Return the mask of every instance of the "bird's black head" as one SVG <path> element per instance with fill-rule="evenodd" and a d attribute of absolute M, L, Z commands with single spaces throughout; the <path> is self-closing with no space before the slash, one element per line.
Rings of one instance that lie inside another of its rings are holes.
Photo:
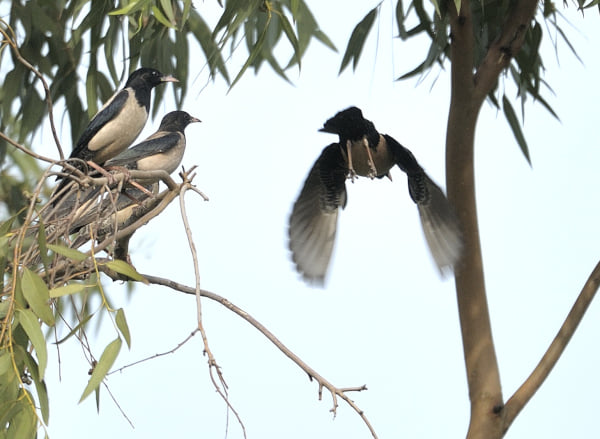
<path fill-rule="evenodd" d="M 333 117 L 326 121 L 323 127 L 319 131 L 336 134 L 340 136 L 340 141 L 351 140 L 357 140 L 362 139 L 365 135 L 369 137 L 373 134 L 377 132 L 373 123 L 363 117 L 362 112 L 358 107 L 351 107 L 339 112 Z"/>
<path fill-rule="evenodd" d="M 166 114 L 161 121 L 159 131 L 180 132 L 184 132 L 184 129 L 191 123 L 197 122 L 201 122 L 200 120 L 192 116 L 184 111 L 173 111 Z"/>
<path fill-rule="evenodd" d="M 164 75 L 159 71 L 155 69 L 151 68 L 140 68 L 132 73 L 127 80 L 126 87 L 145 87 L 152 88 L 158 85 L 163 82 L 178 82 L 177 79 L 169 75 Z"/>

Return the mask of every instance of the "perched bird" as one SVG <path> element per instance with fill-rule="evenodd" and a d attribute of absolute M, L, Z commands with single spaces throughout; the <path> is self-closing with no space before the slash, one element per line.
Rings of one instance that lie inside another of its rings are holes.
<path fill-rule="evenodd" d="M 417 206 L 426 240 L 434 260 L 440 271 L 453 268 L 460 257 L 463 245 L 462 236 L 456 215 L 443 192 L 430 178 L 416 160 L 412 153 L 390 136 L 378 132 L 372 122 L 364 118 L 360 109 L 351 107 L 338 113 L 326 122 L 320 131 L 339 135 L 339 142 L 326 147 L 314 164 L 294 205 L 289 220 L 289 247 L 297 269 L 308 283 L 323 284 L 334 245 L 339 209 L 346 207 L 347 197 L 345 181 L 348 177 L 354 179 L 356 175 L 381 178 L 389 175 L 390 170 L 395 164 L 407 174 L 409 194 Z"/>
<path fill-rule="evenodd" d="M 142 142 L 124 151 L 104 164 L 108 167 L 123 167 L 130 170 L 150 171 L 155 170 L 163 170 L 170 174 L 177 169 L 182 160 L 186 145 L 184 130 L 190 123 L 202 122 L 184 111 L 172 111 L 164 116 L 157 131 Z"/>
<path fill-rule="evenodd" d="M 150 191 L 155 195 L 158 191 L 157 179 L 146 178 L 139 180 L 133 180 L 142 184 L 143 188 L 126 187 L 122 192 L 109 191 L 104 187 L 94 186 L 82 189 L 72 188 L 46 217 L 45 223 L 65 224 L 69 235 L 78 232 L 79 236 L 73 242 L 72 247 L 77 248 L 94 236 L 99 240 L 133 223 L 151 208 L 155 207 Z M 170 174 L 175 171 L 182 161 L 186 145 L 184 130 L 188 124 L 201 121 L 183 111 L 173 111 L 164 116 L 157 131 L 142 142 L 124 151 L 116 157 L 105 163 L 107 169 L 111 167 L 145 171 L 163 170 Z M 115 257 L 120 258 L 127 254 L 128 242 L 131 235 L 127 235 L 117 242 Z M 78 231 L 85 228 L 83 232 Z"/>
<path fill-rule="evenodd" d="M 156 86 L 164 82 L 179 82 L 176 78 L 169 75 L 165 75 L 155 69 L 149 68 L 140 68 L 130 75 L 123 89 L 114 94 L 91 120 L 77 142 L 71 153 L 70 157 L 93 162 L 100 165 L 129 147 L 141 132 L 148 118 L 150 104 L 151 90 Z"/>

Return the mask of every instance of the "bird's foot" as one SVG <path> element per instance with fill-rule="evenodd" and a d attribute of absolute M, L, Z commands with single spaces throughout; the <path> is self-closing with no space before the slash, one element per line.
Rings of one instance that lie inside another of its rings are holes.
<path fill-rule="evenodd" d="M 92 161 L 87 161 L 87 165 L 94 169 L 107 179 L 107 182 L 108 186 L 114 186 L 117 182 L 117 181 L 113 175 L 109 173 L 106 169 L 100 166 Z"/>
<path fill-rule="evenodd" d="M 349 139 L 346 143 L 346 153 L 348 165 L 348 179 L 349 177 L 351 181 L 353 184 L 356 177 L 357 179 L 357 174 L 353 166 L 351 149 L 352 151 L 352 143 Z"/>
<path fill-rule="evenodd" d="M 368 158 L 368 162 L 369 170 L 370 170 L 367 176 L 372 179 L 374 179 L 378 174 L 370 149 L 367 138 L 365 135 L 362 140 L 362 144 L 363 144 L 366 150 Z"/>

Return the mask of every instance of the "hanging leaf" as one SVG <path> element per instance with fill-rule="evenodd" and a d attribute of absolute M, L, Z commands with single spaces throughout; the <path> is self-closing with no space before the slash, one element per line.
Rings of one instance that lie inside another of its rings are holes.
<path fill-rule="evenodd" d="M 511 128 L 519 146 L 522 152 L 531 167 L 531 161 L 529 153 L 527 144 L 524 136 L 518 119 L 514 110 L 507 97 L 504 94 L 503 99 L 503 108 L 505 116 Z"/>
<path fill-rule="evenodd" d="M 55 322 L 53 313 L 49 304 L 50 299 L 48 289 L 44 281 L 35 273 L 25 267 L 24 266 L 21 284 L 22 292 L 29 305 L 35 314 L 45 323 L 50 326 L 53 326 Z"/>
<path fill-rule="evenodd" d="M 47 350 L 46 343 L 37 318 L 31 310 L 27 310 L 17 309 L 16 313 L 19 323 L 27 335 L 36 353 L 38 360 L 38 370 L 40 379 L 43 379 L 47 363 Z"/>
<path fill-rule="evenodd" d="M 0 352 L 0 376 L 4 375 L 6 373 L 12 369 L 12 361 L 11 356 L 8 351 L 9 350 L 4 350 Z"/>
<path fill-rule="evenodd" d="M 353 70 L 355 70 L 367 37 L 373 25 L 379 9 L 379 4 L 369 12 L 355 27 L 351 35 L 345 52 L 343 58 L 339 72 L 340 73 L 345 69 L 351 60 L 353 60 Z"/>
<path fill-rule="evenodd" d="M 85 388 L 79 401 L 80 403 L 90 395 L 93 391 L 97 389 L 114 363 L 119 353 L 122 343 L 122 339 L 117 338 L 106 347 L 94 369 L 86 387 Z"/>
<path fill-rule="evenodd" d="M 126 262 L 121 260 L 115 259 L 116 260 L 109 261 L 103 264 L 108 268 L 118 273 L 126 276 L 132 280 L 142 282 L 148 285 L 148 281 L 140 274 L 131 265 Z"/>
<path fill-rule="evenodd" d="M 47 425 L 49 416 L 49 402 L 46 384 L 42 377 L 39 376 L 38 368 L 33 357 L 27 352 L 26 352 L 24 356 L 24 361 L 33 379 L 34 385 L 35 385 L 41 412 L 42 414 L 42 418 Z"/>
<path fill-rule="evenodd" d="M 53 251 L 77 262 L 85 261 L 89 256 L 75 249 L 69 248 L 64 246 L 52 244 L 48 244 L 48 248 Z"/>
<path fill-rule="evenodd" d="M 54 343 L 54 344 L 58 345 L 64 342 L 76 333 L 91 319 L 94 314 L 93 313 L 87 315 L 64 337 L 60 340 Z"/>
<path fill-rule="evenodd" d="M 129 349 L 131 348 L 131 338 L 129 328 L 126 319 L 125 314 L 122 308 L 117 310 L 115 319 L 117 327 L 125 339 L 126 342 Z"/>
<path fill-rule="evenodd" d="M 64 286 L 54 288 L 49 290 L 49 297 L 54 298 L 78 293 L 85 290 L 85 289 L 94 287 L 96 285 L 90 285 L 73 282 Z"/>

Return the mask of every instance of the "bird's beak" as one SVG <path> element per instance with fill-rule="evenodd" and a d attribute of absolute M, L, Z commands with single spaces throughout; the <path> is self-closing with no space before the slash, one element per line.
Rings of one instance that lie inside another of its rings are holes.
<path fill-rule="evenodd" d="M 161 77 L 161 82 L 178 82 L 180 81 L 176 78 L 170 75 L 166 75 Z"/>
<path fill-rule="evenodd" d="M 334 134 L 338 134 L 336 132 L 326 126 L 325 126 L 317 131 L 321 132 Z"/>
<path fill-rule="evenodd" d="M 190 122 L 194 123 L 195 122 L 201 122 L 201 120 L 197 118 L 193 117 L 192 117 L 190 121 Z"/>

